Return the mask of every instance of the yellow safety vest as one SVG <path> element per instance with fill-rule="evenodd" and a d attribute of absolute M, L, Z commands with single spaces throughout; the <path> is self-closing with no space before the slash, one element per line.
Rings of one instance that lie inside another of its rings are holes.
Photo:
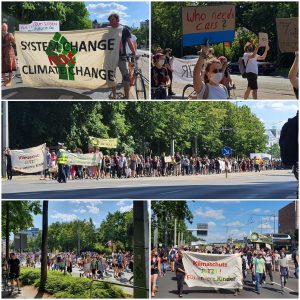
<path fill-rule="evenodd" d="M 60 149 L 58 153 L 57 164 L 66 165 L 67 165 L 68 158 L 66 152 Z"/>

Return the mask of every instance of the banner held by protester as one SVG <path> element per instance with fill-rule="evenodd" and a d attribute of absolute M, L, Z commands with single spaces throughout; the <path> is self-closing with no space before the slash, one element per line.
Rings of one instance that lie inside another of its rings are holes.
<path fill-rule="evenodd" d="M 187 59 L 189 60 L 176 58 L 174 57 L 172 61 L 172 65 L 173 73 L 172 72 L 173 78 L 173 82 L 182 83 L 193 84 L 193 76 L 194 68 L 196 64 L 198 59 L 197 58 L 193 59 Z"/>
<path fill-rule="evenodd" d="M 208 43 L 211 44 L 223 42 L 229 42 L 234 40 L 235 32 L 235 5 L 223 5 L 219 6 L 212 6 L 186 7 L 182 8 L 183 41 L 183 46 L 204 45 Z"/>
<path fill-rule="evenodd" d="M 46 169 L 45 158 L 45 152 L 46 144 L 43 144 L 38 146 L 30 148 L 19 150 L 11 150 L 11 152 L 12 168 L 16 171 L 18 171 L 22 173 L 33 173 L 40 172 Z"/>
<path fill-rule="evenodd" d="M 112 138 L 106 139 L 89 136 L 89 146 L 99 147 L 104 148 L 112 149 L 117 148 L 118 143 L 118 139 L 116 138 Z"/>
<path fill-rule="evenodd" d="M 90 89 L 105 88 L 115 86 L 115 71 L 119 58 L 119 45 L 122 33 L 120 28 L 116 29 L 109 27 L 106 28 L 93 30 L 68 31 L 51 33 L 45 32 L 16 32 L 15 34 L 19 65 L 22 80 L 25 85 L 32 86 L 40 86 L 45 87 L 50 86 L 83 89 Z"/>
<path fill-rule="evenodd" d="M 82 154 L 71 153 L 67 152 L 68 159 L 68 163 L 69 165 L 88 166 L 97 166 L 100 162 L 100 155 L 96 153 L 92 153 Z"/>
<path fill-rule="evenodd" d="M 187 274 L 185 278 L 185 281 L 188 287 L 196 287 L 194 286 L 217 288 L 233 289 L 242 288 L 243 285 L 242 280 L 242 260 L 240 255 L 214 254 L 210 254 L 194 252 L 187 252 L 189 251 L 183 253 L 183 263 Z"/>

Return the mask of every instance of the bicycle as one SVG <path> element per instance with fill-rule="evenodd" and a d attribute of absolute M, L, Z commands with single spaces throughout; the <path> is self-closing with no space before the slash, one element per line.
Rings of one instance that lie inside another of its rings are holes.
<path fill-rule="evenodd" d="M 13 291 L 14 291 L 14 287 L 12 283 L 12 279 L 9 272 L 8 273 L 7 271 L 2 273 L 2 287 L 3 291 L 7 292 L 9 296 L 12 295 Z"/>
<path fill-rule="evenodd" d="M 131 77 L 131 86 L 135 86 L 136 98 L 139 99 L 147 99 L 146 86 L 146 84 L 149 85 L 149 80 L 144 76 L 143 75 L 141 70 L 138 66 L 138 59 L 141 57 L 150 57 L 146 54 L 140 55 L 135 56 L 135 61 L 133 61 L 133 54 L 124 56 L 125 60 L 128 62 L 130 75 Z"/>
<path fill-rule="evenodd" d="M 193 84 L 187 84 L 183 89 L 182 95 L 182 99 L 188 99 L 193 92 L 194 92 L 194 89 Z"/>
<path fill-rule="evenodd" d="M 165 85 L 161 85 L 157 87 L 151 87 L 151 99 L 165 99 L 169 98 L 167 96 L 167 86 Z"/>

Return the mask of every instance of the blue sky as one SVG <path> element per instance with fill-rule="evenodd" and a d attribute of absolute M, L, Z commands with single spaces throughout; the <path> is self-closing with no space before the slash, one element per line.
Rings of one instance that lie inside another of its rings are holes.
<path fill-rule="evenodd" d="M 133 202 L 128 200 L 112 201 L 88 200 L 78 200 L 62 201 L 54 200 L 49 202 L 48 212 L 49 220 L 49 225 L 55 222 L 65 222 L 72 221 L 77 219 L 82 220 L 86 220 L 91 217 L 93 221 L 97 228 L 98 228 L 100 224 L 106 217 L 109 212 L 113 213 L 114 212 L 119 211 L 123 212 L 128 211 L 132 208 Z M 34 216 L 34 227 L 42 228 L 42 215 Z"/>
<path fill-rule="evenodd" d="M 258 100 L 256 101 L 238 101 L 237 106 L 241 106 L 244 104 L 250 107 L 252 112 L 259 118 L 262 120 L 265 125 L 265 128 L 269 129 L 273 127 L 280 129 L 287 119 L 295 116 L 299 108 L 298 101 L 264 101 Z"/>
<path fill-rule="evenodd" d="M 93 20 L 97 19 L 98 22 L 107 22 L 107 19 L 111 12 L 118 13 L 120 16 L 120 24 L 127 25 L 131 27 L 140 27 L 140 22 L 149 19 L 149 2 L 109 2 L 87 1 L 89 2 L 84 2 L 90 14 L 90 19 Z"/>
<path fill-rule="evenodd" d="M 197 223 L 208 223 L 208 235 L 205 240 L 208 242 L 224 242 L 231 237 L 240 239 L 244 238 L 244 234 L 249 235 L 250 231 L 261 233 L 273 233 L 274 223 L 274 218 L 270 216 L 276 214 L 276 220 L 275 228 L 277 233 L 278 227 L 278 220 L 277 218 L 279 209 L 280 209 L 293 201 L 290 201 L 226 201 L 220 201 L 213 200 L 209 201 L 188 201 L 188 205 L 194 216 L 193 224 L 187 223 L 188 228 L 193 229 L 197 228 Z M 196 237 L 196 232 L 193 233 Z"/>

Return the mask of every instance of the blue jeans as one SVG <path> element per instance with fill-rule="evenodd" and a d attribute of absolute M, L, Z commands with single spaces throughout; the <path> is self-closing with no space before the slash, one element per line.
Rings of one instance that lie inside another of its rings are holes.
<path fill-rule="evenodd" d="M 166 262 L 163 262 L 162 265 L 162 273 L 165 274 L 166 272 Z"/>
<path fill-rule="evenodd" d="M 260 292 L 260 284 L 262 280 L 263 273 L 257 273 L 257 271 L 255 275 L 256 285 L 256 290 L 259 294 Z"/>

